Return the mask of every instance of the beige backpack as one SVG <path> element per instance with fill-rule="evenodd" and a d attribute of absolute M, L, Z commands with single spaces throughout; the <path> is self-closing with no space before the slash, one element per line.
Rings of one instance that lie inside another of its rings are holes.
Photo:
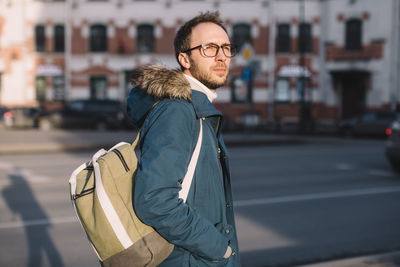
<path fill-rule="evenodd" d="M 102 149 L 95 153 L 90 161 L 81 165 L 73 172 L 69 181 L 70 185 L 70 192 L 73 205 L 82 226 L 102 265 L 106 267 L 123 267 L 156 266 L 166 259 L 173 250 L 173 245 L 168 242 L 151 227 L 141 222 L 135 214 L 132 202 L 134 181 L 138 164 L 138 161 L 134 150 L 140 137 L 140 131 L 132 144 L 122 142 L 107 150 Z M 187 173 L 183 181 L 179 197 L 186 201 L 192 180 L 202 142 L 202 121 L 200 118 L 200 131 L 198 140 L 189 165 Z"/>

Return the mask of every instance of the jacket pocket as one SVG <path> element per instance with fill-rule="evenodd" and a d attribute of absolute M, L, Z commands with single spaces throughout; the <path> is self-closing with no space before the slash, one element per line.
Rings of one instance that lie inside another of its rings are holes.
<path fill-rule="evenodd" d="M 218 223 L 214 225 L 217 230 L 221 233 L 229 239 L 227 240 L 232 240 L 232 239 L 234 236 L 234 230 L 233 226 L 225 223 Z"/>
<path fill-rule="evenodd" d="M 225 259 L 217 260 L 210 261 L 199 257 L 195 257 L 195 256 L 191 254 L 189 260 L 189 267 L 209 267 L 207 266 L 214 267 L 221 267 L 226 266 L 229 260 L 229 258 Z"/>

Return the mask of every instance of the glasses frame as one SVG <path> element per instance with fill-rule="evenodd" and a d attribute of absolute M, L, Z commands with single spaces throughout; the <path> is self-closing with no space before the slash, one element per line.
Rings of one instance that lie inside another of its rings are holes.
<path fill-rule="evenodd" d="M 209 43 L 205 44 L 202 44 L 191 48 L 181 52 L 183 53 L 187 53 L 192 51 L 196 49 L 200 49 L 202 55 L 209 58 L 212 58 L 217 56 L 221 48 L 228 46 L 232 47 L 231 48 L 231 55 L 229 55 L 229 56 L 225 54 L 224 49 L 222 49 L 223 54 L 228 58 L 232 58 L 232 57 L 236 56 L 237 52 L 236 46 L 235 46 L 232 44 L 226 44 L 220 45 L 213 43 Z M 205 47 L 209 45 L 213 45 L 218 47 L 215 55 L 213 56 L 207 56 L 204 52 Z"/>

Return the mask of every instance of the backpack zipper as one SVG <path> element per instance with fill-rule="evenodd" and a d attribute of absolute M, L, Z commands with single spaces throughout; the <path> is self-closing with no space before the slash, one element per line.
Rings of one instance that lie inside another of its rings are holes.
<path fill-rule="evenodd" d="M 114 152 L 119 158 L 126 171 L 126 172 L 130 171 L 130 170 L 122 154 L 119 150 L 115 149 L 113 149 L 112 152 Z"/>

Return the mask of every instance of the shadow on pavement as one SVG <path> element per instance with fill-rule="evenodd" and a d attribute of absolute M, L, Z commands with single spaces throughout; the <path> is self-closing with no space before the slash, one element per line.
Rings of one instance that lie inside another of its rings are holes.
<path fill-rule="evenodd" d="M 10 174 L 9 177 L 11 184 L 2 191 L 3 196 L 10 209 L 15 215 L 19 215 L 24 225 L 29 252 L 27 267 L 39 267 L 44 265 L 44 256 L 47 256 L 50 266 L 64 267 L 64 265 L 60 254 L 57 249 L 48 232 L 48 229 L 50 225 L 49 218 L 36 199 L 28 183 L 23 175 L 19 174 L 17 170 L 14 174 Z"/>

